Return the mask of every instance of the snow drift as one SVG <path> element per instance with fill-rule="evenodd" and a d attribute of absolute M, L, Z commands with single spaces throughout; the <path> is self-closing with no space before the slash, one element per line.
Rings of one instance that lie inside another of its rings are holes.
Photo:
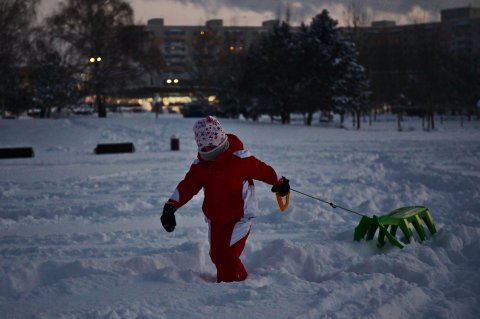
<path fill-rule="evenodd" d="M 226 130 L 241 137 L 251 152 L 290 179 L 292 187 L 367 214 L 386 213 L 401 206 L 422 205 L 429 207 L 439 232 L 422 243 L 414 242 L 402 250 L 389 245 L 379 250 L 373 242 L 353 242 L 353 229 L 359 221 L 358 216 L 336 210 L 292 192 L 289 210 L 280 214 L 273 194 L 267 186 L 257 181 L 257 194 L 262 214 L 257 218 L 242 258 L 250 276 L 244 283 L 216 284 L 213 265 L 208 256 L 207 228 L 201 213 L 202 194 L 198 195 L 177 213 L 178 228 L 171 235 L 161 228 L 159 216 L 164 203 L 195 157 L 195 146 L 191 129 L 195 120 L 166 114 L 156 120 L 153 114 L 111 115 L 108 119 L 86 118 L 0 121 L 0 147 L 31 146 L 35 149 L 35 158 L 0 160 L 0 311 L 4 318 L 378 318 L 475 318 L 480 300 L 480 188 L 480 131 L 478 122 L 466 122 L 463 129 L 457 122 L 445 121 L 436 132 L 423 132 L 419 121 L 408 119 L 409 131 L 397 132 L 395 122 L 382 121 L 360 131 L 331 128 L 275 125 L 236 120 L 221 120 Z M 134 142 L 136 153 L 94 156 L 95 144 Z M 171 135 L 180 136 L 180 152 L 169 151 Z"/>

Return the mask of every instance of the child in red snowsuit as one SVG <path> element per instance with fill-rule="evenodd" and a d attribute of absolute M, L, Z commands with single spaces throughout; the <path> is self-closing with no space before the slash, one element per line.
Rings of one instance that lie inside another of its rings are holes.
<path fill-rule="evenodd" d="M 179 184 L 164 207 L 161 219 L 162 224 L 167 232 L 172 232 L 176 226 L 175 211 L 186 203 L 203 188 L 204 194 L 203 211 L 209 226 L 210 256 L 217 269 L 217 282 L 244 281 L 248 275 L 239 257 L 243 250 L 252 224 L 251 220 L 255 215 L 258 209 L 254 191 L 253 180 L 259 180 L 272 185 L 272 192 L 277 192 L 284 196 L 290 191 L 289 180 L 277 174 L 273 168 L 254 157 L 249 151 L 244 149 L 243 143 L 234 135 L 225 133 L 216 117 L 209 116 L 198 121 L 193 128 L 199 152 L 197 158 L 191 166 L 185 177 Z"/>

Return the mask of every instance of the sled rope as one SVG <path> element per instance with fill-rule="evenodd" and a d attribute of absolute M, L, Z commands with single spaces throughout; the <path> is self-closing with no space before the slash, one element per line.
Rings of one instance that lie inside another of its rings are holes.
<path fill-rule="evenodd" d="M 313 196 L 291 188 L 290 190 L 292 191 L 303 195 L 321 202 L 325 203 L 329 205 L 333 208 L 335 209 L 338 208 L 343 210 L 357 215 L 363 217 L 369 217 L 365 215 L 352 210 L 338 205 L 333 203 L 314 196 Z"/>

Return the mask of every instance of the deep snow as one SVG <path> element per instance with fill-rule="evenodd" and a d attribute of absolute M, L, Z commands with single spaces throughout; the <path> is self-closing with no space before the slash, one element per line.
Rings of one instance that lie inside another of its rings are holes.
<path fill-rule="evenodd" d="M 196 154 L 192 130 L 194 120 L 164 114 L 157 121 L 154 114 L 114 114 L 105 119 L 88 117 L 51 120 L 0 120 L 0 147 L 33 146 L 36 158 L 0 160 L 0 312 L 2 318 L 410 318 L 477 318 L 480 301 L 480 126 L 478 121 L 467 122 L 447 121 L 431 132 L 422 131 L 420 120 L 406 119 L 403 132 L 397 132 L 395 121 L 380 121 L 359 131 L 325 127 L 286 126 L 235 120 L 220 120 L 227 131 L 238 135 L 254 155 L 273 166 L 290 180 L 292 187 L 367 214 L 386 213 L 401 206 L 426 205 L 431 211 L 438 233 L 423 243 L 414 242 L 402 250 L 389 245 L 379 250 L 373 242 L 353 242 L 352 235 L 360 218 L 292 192 L 288 211 L 280 213 L 269 186 L 256 182 L 261 214 L 256 220 L 242 258 L 251 276 L 243 283 L 215 284 L 214 267 L 208 256 L 207 228 L 201 212 L 202 194 L 198 195 L 177 213 L 177 229 L 169 235 L 161 227 L 159 216 L 164 202 L 184 175 Z M 136 149 L 134 154 L 93 155 L 96 144 L 106 142 L 134 142 Z M 170 137 L 175 134 L 180 137 L 180 152 L 170 152 Z"/>

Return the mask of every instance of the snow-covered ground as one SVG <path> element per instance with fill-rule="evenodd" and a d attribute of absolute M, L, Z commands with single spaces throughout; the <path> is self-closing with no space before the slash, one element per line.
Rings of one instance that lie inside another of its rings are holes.
<path fill-rule="evenodd" d="M 403 132 L 397 132 L 395 121 L 376 122 L 371 128 L 365 122 L 361 131 L 319 127 L 290 126 L 234 120 L 220 120 L 227 131 L 237 134 L 257 157 L 270 164 L 288 178 L 294 188 L 366 214 L 381 214 L 403 206 L 424 205 L 429 208 L 439 232 L 423 243 L 415 242 L 401 250 L 390 245 L 378 250 L 374 242 L 353 242 L 352 236 L 359 217 L 292 192 L 288 211 L 280 213 L 274 196 L 267 185 L 257 182 L 257 193 L 262 214 L 257 218 L 242 258 L 251 276 L 243 283 L 215 284 L 214 267 L 208 256 L 207 228 L 201 212 L 202 194 L 198 195 L 177 213 L 177 229 L 171 234 L 163 230 L 158 219 L 164 202 L 184 175 L 196 154 L 191 128 L 195 120 L 164 114 L 157 121 L 154 114 L 123 114 L 101 119 L 92 117 L 51 120 L 0 120 L 0 147 L 31 146 L 35 148 L 35 158 L 0 160 L 0 318 L 415 318 L 478 318 L 480 296 L 480 121 L 465 122 L 462 129 L 459 121 L 437 122 L 438 130 L 423 132 L 420 120 L 406 119 Z M 136 149 L 134 154 L 93 155 L 95 145 L 106 142 L 134 142 Z M 180 152 L 170 152 L 170 137 L 175 134 L 180 137 Z"/>

